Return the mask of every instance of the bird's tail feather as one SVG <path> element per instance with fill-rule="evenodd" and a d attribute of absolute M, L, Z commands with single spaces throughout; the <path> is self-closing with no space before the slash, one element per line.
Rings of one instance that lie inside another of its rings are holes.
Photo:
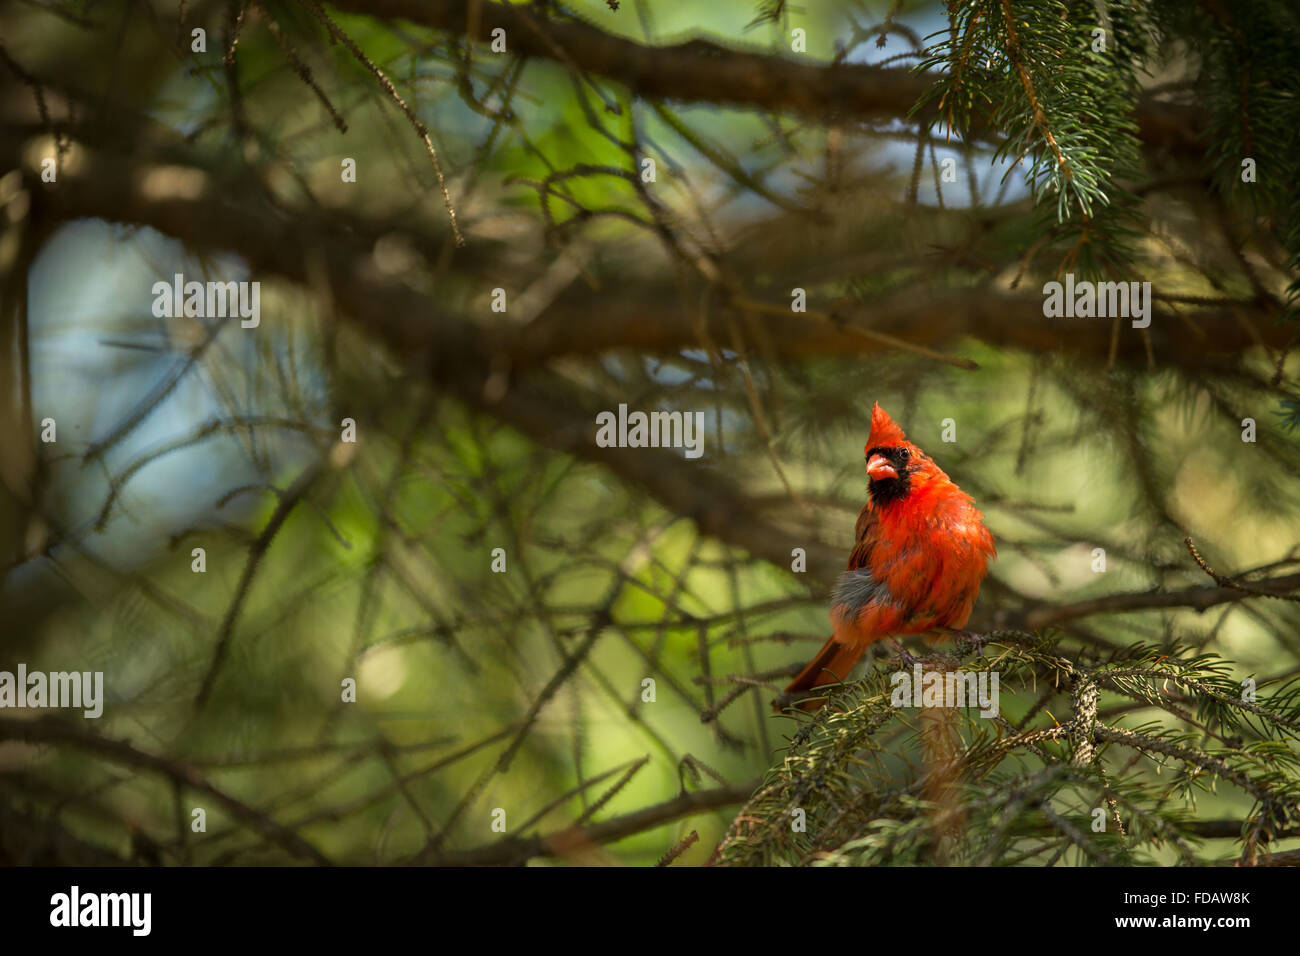
<path fill-rule="evenodd" d="M 791 682 L 784 691 L 788 695 L 843 681 L 865 651 L 866 645 L 852 645 L 839 641 L 833 635 L 813 659 Z M 796 704 L 799 709 L 809 712 L 819 709 L 825 701 L 820 699 L 809 699 Z"/>

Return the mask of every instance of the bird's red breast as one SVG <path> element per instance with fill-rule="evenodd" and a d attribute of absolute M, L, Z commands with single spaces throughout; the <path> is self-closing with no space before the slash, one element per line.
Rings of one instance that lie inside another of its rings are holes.
<path fill-rule="evenodd" d="M 865 450 L 869 497 L 857 519 L 854 550 L 835 587 L 831 603 L 832 636 L 823 650 L 787 688 L 787 694 L 841 680 L 870 644 L 887 637 L 926 633 L 942 628 L 962 629 L 971 613 L 990 559 L 996 556 L 995 544 L 970 496 L 961 491 L 933 461 L 906 438 L 901 428 L 875 403 L 870 434 Z"/>

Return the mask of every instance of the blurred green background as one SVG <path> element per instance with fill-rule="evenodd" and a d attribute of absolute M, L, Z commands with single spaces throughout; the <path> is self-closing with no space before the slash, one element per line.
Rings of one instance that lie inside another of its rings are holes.
<path fill-rule="evenodd" d="M 1221 574 L 1288 575 L 1300 559 L 1296 441 L 1277 412 L 1297 372 L 1293 327 L 1275 321 L 1290 275 L 1271 223 L 1243 204 L 1207 197 L 1206 156 L 1148 140 L 1141 164 L 1131 276 L 1161 293 L 1149 333 L 1103 319 L 1041 319 L 1041 290 L 1070 247 L 1044 228 L 1019 163 L 995 156 L 996 140 L 929 135 L 906 115 L 920 38 L 946 26 L 942 5 L 870 3 L 758 8 L 753 2 L 540 5 L 511 19 L 504 55 L 465 33 L 496 4 L 430 4 L 448 28 L 404 20 L 355 0 L 327 13 L 347 42 L 333 42 L 311 4 L 20 3 L 4 9 L 2 177 L 6 390 L 0 669 L 104 670 L 105 716 L 43 739 L 0 739 L 0 795 L 11 862 L 77 862 L 90 847 L 139 862 L 260 864 L 315 860 L 192 784 L 199 779 L 290 830 L 333 863 L 464 862 L 491 846 L 508 862 L 652 864 L 694 829 L 678 865 L 701 865 L 797 725 L 767 707 L 786 667 L 806 662 L 827 634 L 826 594 L 851 546 L 871 404 L 877 400 L 983 509 L 1000 549 L 971 627 L 1024 626 L 1037 613 L 1107 595 L 1213 586 L 1186 553 L 1187 535 Z M 1091 654 L 1174 640 L 1223 655 L 1266 687 L 1300 670 L 1294 603 L 1256 598 L 1197 608 L 1078 614 L 1056 624 L 1067 646 Z M 755 91 L 747 104 L 710 82 L 738 54 L 818 70 L 880 62 L 902 108 L 791 108 L 747 59 L 725 75 Z M 705 456 L 594 446 L 594 414 L 621 404 L 705 414 Z M 185 277 L 261 281 L 261 326 L 151 314 L 153 282 Z M 651 51 L 701 37 L 719 46 L 671 48 L 701 65 L 692 96 L 658 95 L 618 77 L 620 42 Z M 499 842 L 601 821 L 630 830 L 515 851 Z M 1198 798 L 1195 815 L 1239 819 L 1251 798 L 1225 790 Z M 466 245 L 457 247 L 419 124 L 427 126 Z M 1150 64 L 1144 90 L 1189 78 L 1191 58 Z M 1034 689 L 1003 688 L 1002 709 L 1013 722 L 1036 701 Z M 159 758 L 147 767 L 104 750 L 105 737 Z M 413 124 L 371 69 L 378 68 L 419 122 Z M 1178 119 L 1196 89 L 1189 82 L 1170 101 Z M 41 181 L 41 160 L 58 156 L 57 182 Z M 794 288 L 807 291 L 808 313 L 788 311 Z M 662 814 L 641 827 L 627 817 L 651 806 Z M 57 421 L 57 442 L 39 440 L 44 418 Z M 193 808 L 207 810 L 207 832 L 192 831 Z M 700 806 L 660 806 L 699 793 Z"/>

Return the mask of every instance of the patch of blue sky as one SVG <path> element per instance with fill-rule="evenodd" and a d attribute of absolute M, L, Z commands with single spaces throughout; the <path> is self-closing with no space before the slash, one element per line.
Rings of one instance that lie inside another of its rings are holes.
<path fill-rule="evenodd" d="M 221 108 L 223 98 L 214 78 L 220 75 L 218 71 L 206 76 L 201 73 L 191 73 L 187 65 L 180 64 L 164 82 L 151 107 L 144 112 L 154 120 L 170 127 L 186 137 L 194 134 L 206 123 L 213 111 Z"/>
<path fill-rule="evenodd" d="M 112 434 L 187 363 L 186 350 L 203 338 L 202 329 L 167 325 L 208 321 L 195 318 L 166 319 L 153 316 L 152 283 L 171 280 L 175 273 L 203 281 L 204 269 L 180 244 L 148 228 L 129 231 L 95 219 L 69 224 L 51 239 L 29 273 L 31 384 L 34 427 L 47 417 L 56 420 L 57 443 L 45 450 L 51 460 L 51 496 L 62 526 L 82 535 L 83 548 L 125 570 L 151 559 L 170 535 L 213 519 L 217 500 L 233 487 L 276 482 L 291 465 L 304 458 L 308 447 L 299 433 L 278 430 L 260 444 L 271 466 L 266 470 L 249 454 L 248 437 L 224 431 L 150 461 L 127 481 L 102 532 L 93 529 L 114 479 L 139 460 L 220 418 L 284 414 L 261 403 L 275 400 L 275 390 L 232 386 L 246 370 L 266 366 L 257 353 L 270 343 L 276 360 L 288 360 L 276 344 L 275 316 L 264 313 L 258 329 L 242 329 L 237 318 L 228 322 L 203 360 L 179 378 L 174 388 L 95 462 L 85 463 L 85 452 Z M 247 280 L 247 270 L 236 259 L 209 260 L 207 273 L 225 280 Z M 249 494 L 221 511 L 227 521 L 245 515 L 263 498 Z M 299 355 L 295 376 L 310 387 L 322 375 Z M 214 374 L 228 387 L 216 388 Z"/>

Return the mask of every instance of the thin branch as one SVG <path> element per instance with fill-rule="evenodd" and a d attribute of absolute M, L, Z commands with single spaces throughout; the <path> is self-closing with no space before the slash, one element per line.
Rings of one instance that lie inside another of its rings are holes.
<path fill-rule="evenodd" d="M 533 859 L 563 855 L 575 847 L 592 844 L 605 844 L 665 825 L 681 818 L 745 802 L 758 786 L 758 780 L 745 784 L 684 793 L 672 799 L 584 828 L 567 828 L 541 836 L 527 837 L 509 837 L 497 842 L 466 850 L 441 852 L 424 862 L 445 866 L 518 865 Z"/>
<path fill-rule="evenodd" d="M 318 462 L 306 468 L 281 497 L 274 512 L 250 549 L 233 597 L 220 625 L 212 657 L 194 702 L 195 710 L 201 710 L 208 700 L 217 676 L 227 654 L 234 630 L 254 577 L 274 538 L 286 519 L 324 470 L 324 465 Z"/>
<path fill-rule="evenodd" d="M 129 767 L 158 773 L 183 786 L 212 798 L 236 819 L 295 857 L 308 860 L 319 865 L 329 865 L 330 861 L 317 849 L 296 833 L 207 781 L 196 766 L 140 750 L 128 742 L 101 736 L 81 728 L 50 717 L 42 717 L 35 720 L 0 718 L 0 739 L 69 746 L 84 750 L 95 756 Z"/>
<path fill-rule="evenodd" d="M 443 198 L 456 246 L 464 246 L 466 241 L 459 228 L 456 213 L 445 179 L 439 158 L 427 127 L 396 89 L 384 73 L 356 44 L 347 33 L 339 28 L 315 0 L 302 0 L 335 39 L 342 43 L 376 78 L 391 100 L 399 107 L 423 142 L 432 164 Z"/>
<path fill-rule="evenodd" d="M 1300 588 L 1300 573 L 1264 579 L 1252 585 L 1252 590 L 1244 591 L 1236 587 L 1190 588 L 1173 591 L 1160 590 L 1119 593 L 1055 607 L 1040 608 L 1025 615 L 1024 626 L 1030 630 L 1040 630 L 1048 626 L 1095 615 L 1155 609 L 1188 608 L 1202 611 L 1221 604 L 1236 602 L 1254 596 L 1288 597 L 1290 592 Z"/>

